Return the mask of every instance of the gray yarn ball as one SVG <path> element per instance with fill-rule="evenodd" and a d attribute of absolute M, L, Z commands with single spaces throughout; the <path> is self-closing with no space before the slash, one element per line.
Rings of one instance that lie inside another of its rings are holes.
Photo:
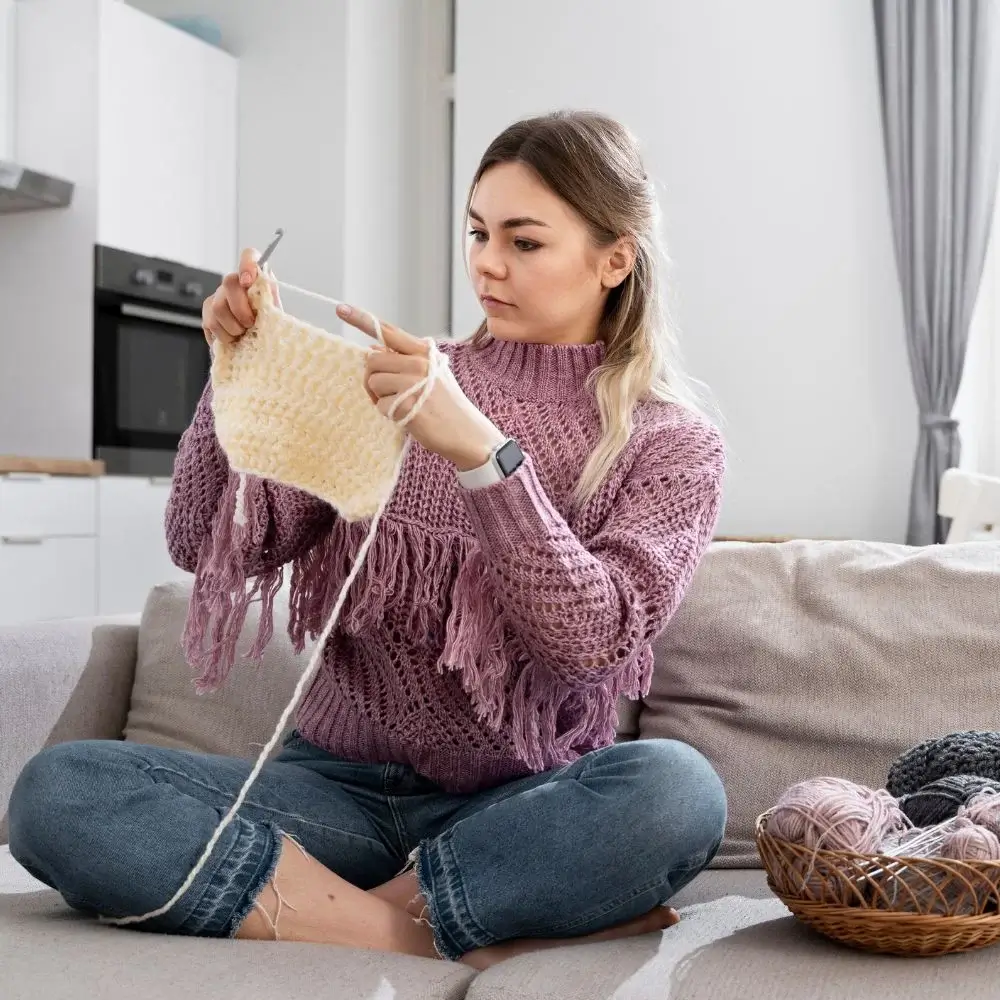
<path fill-rule="evenodd" d="M 902 754 L 891 766 L 886 784 L 887 790 L 897 798 L 909 795 L 938 779 L 958 775 L 976 776 L 1000 781 L 1000 732 L 984 731 L 968 731 L 955 733 L 925 741 Z"/>
<path fill-rule="evenodd" d="M 962 774 L 943 777 L 929 783 L 910 794 L 899 799 L 900 808 L 916 826 L 930 826 L 941 822 L 957 815 L 959 808 L 980 792 L 988 789 L 1000 793 L 1000 782 L 974 775 Z"/>

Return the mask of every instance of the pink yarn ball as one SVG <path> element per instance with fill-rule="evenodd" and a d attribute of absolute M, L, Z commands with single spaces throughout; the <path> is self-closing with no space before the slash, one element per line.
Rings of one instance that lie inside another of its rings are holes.
<path fill-rule="evenodd" d="M 817 777 L 794 784 L 783 794 L 769 816 L 767 830 L 775 837 L 813 849 L 842 850 L 865 854 L 875 853 L 888 835 L 894 831 L 906 829 L 911 825 L 900 808 L 896 799 L 883 789 L 874 790 L 845 779 L 830 777 Z"/>
<path fill-rule="evenodd" d="M 955 828 L 946 834 L 939 851 L 940 857 L 952 860 L 975 861 L 1000 861 L 1000 840 L 994 832 L 984 826 L 979 825 L 964 817 L 955 820 Z"/>
<path fill-rule="evenodd" d="M 965 818 L 978 825 L 985 828 L 995 835 L 1000 835 L 1000 795 L 990 791 L 984 791 L 975 796 L 959 809 L 959 816 Z"/>

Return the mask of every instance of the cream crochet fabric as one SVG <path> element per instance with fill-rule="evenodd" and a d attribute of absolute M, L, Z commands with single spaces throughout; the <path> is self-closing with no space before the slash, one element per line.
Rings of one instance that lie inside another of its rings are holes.
<path fill-rule="evenodd" d="M 242 339 L 231 345 L 216 344 L 211 372 L 216 435 L 234 471 L 296 486 L 330 503 L 348 522 L 372 517 L 393 490 L 397 466 L 407 433 L 397 423 L 383 416 L 373 405 L 362 383 L 366 349 L 285 313 L 275 303 L 267 278 L 261 274 L 248 291 L 257 321 Z"/>

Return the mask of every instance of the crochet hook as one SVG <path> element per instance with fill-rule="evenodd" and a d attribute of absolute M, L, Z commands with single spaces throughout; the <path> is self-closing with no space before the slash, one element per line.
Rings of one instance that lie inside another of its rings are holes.
<path fill-rule="evenodd" d="M 262 270 L 284 234 L 283 228 L 276 228 L 275 235 L 256 262 L 259 269 Z"/>

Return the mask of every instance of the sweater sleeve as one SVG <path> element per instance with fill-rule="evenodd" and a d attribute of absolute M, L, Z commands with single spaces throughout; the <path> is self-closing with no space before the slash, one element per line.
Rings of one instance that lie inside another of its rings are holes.
<path fill-rule="evenodd" d="M 191 424 L 182 436 L 176 458 L 165 520 L 168 549 L 173 562 L 184 571 L 196 572 L 204 543 L 209 538 L 220 503 L 227 490 L 234 488 L 236 477 L 216 436 L 211 405 L 211 383 L 204 390 Z M 265 573 L 285 564 L 310 548 L 333 524 L 335 513 L 330 505 L 298 489 L 271 481 L 264 481 L 260 490 L 248 491 L 247 527 L 240 556 L 244 573 L 249 576 Z"/>
<path fill-rule="evenodd" d="M 725 461 L 721 437 L 713 427 L 680 446 L 666 434 L 657 435 L 640 452 L 603 525 L 586 543 L 580 541 L 546 495 L 529 457 L 508 480 L 464 493 L 472 521 L 488 563 L 493 584 L 506 613 L 507 623 L 535 661 L 552 671 L 560 683 L 576 690 L 601 684 L 633 661 L 665 626 L 678 607 L 717 523 Z"/>

